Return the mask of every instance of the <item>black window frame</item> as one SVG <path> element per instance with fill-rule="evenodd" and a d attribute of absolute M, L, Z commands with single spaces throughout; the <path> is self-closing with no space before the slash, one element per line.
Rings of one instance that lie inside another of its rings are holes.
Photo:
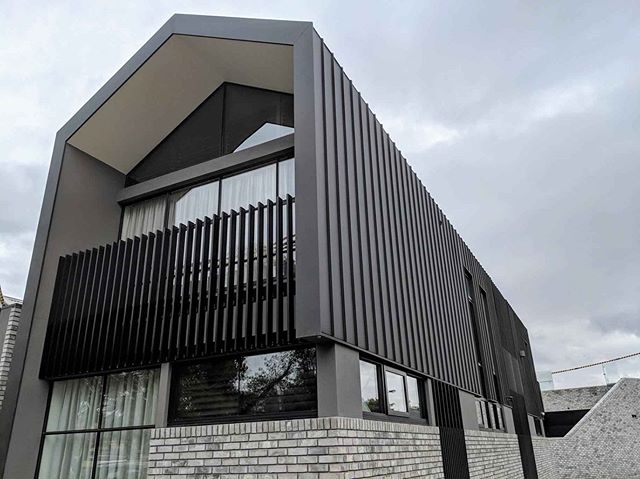
<path fill-rule="evenodd" d="M 379 398 L 381 406 L 381 412 L 376 412 L 362 411 L 363 418 L 367 419 L 392 421 L 415 424 L 426 425 L 430 424 L 429 420 L 427 391 L 426 384 L 427 378 L 399 369 L 365 357 L 361 356 L 359 361 L 370 364 L 376 367 L 376 374 Z M 390 411 L 387 392 L 386 371 L 403 376 L 403 381 L 405 400 L 407 412 Z M 407 376 L 417 380 L 419 401 L 420 403 L 420 417 L 419 419 L 409 413 L 409 402 Z"/>
<path fill-rule="evenodd" d="M 317 417 L 318 413 L 318 383 L 317 366 L 318 362 L 317 347 L 307 345 L 303 346 L 251 351 L 241 354 L 236 353 L 222 354 L 212 357 L 176 362 L 172 364 L 169 394 L 169 401 L 167 411 L 167 427 L 175 427 L 243 422 L 253 422 L 269 420 L 302 419 Z M 315 409 L 307 411 L 292 411 L 275 413 L 210 416 L 204 416 L 194 419 L 180 419 L 175 416 L 177 402 L 179 398 L 179 389 L 176 387 L 180 366 L 186 367 L 190 365 L 217 360 L 228 360 L 240 357 L 247 357 L 292 351 L 300 349 L 313 349 L 315 353 L 316 366 L 315 389 L 316 402 Z"/>
<path fill-rule="evenodd" d="M 117 432 L 124 432 L 132 430 L 150 430 L 158 427 L 154 419 L 154 424 L 126 426 L 104 428 L 102 425 L 104 418 L 104 401 L 108 388 L 108 380 L 109 376 L 146 370 L 158 370 L 159 375 L 161 369 L 157 364 L 153 366 L 102 372 L 96 374 L 82 375 L 75 375 L 47 381 L 48 385 L 47 401 L 43 425 L 40 436 L 40 441 L 36 463 L 34 479 L 39 479 L 42 456 L 44 450 L 45 440 L 47 436 L 78 434 L 96 434 L 92 462 L 92 469 L 90 479 L 95 479 L 97 476 L 98 456 L 100 452 L 100 444 L 101 436 L 106 433 Z M 48 422 L 51 404 L 53 397 L 54 383 L 63 381 L 99 377 L 101 378 L 101 386 L 98 420 L 97 426 L 93 428 L 66 430 L 47 431 Z M 159 405 L 159 397 L 158 397 L 156 407 Z"/>

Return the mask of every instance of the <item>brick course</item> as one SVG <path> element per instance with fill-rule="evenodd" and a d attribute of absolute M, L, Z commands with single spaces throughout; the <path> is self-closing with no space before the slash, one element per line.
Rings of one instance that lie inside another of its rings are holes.
<path fill-rule="evenodd" d="M 465 439 L 469 466 L 470 478 L 519 479 L 524 478 L 520 455 L 517 435 L 504 433 L 480 431 L 465 430 Z"/>
<path fill-rule="evenodd" d="M 2 340 L 2 349 L 0 353 L 0 409 L 2 409 L 6 390 L 6 387 L 12 362 L 16 339 L 20 321 L 21 308 L 17 306 L 13 306 L 10 312 L 4 337 Z"/>
<path fill-rule="evenodd" d="M 315 418 L 295 420 L 259 422 L 159 429 L 153 431 L 150 446 L 148 477 L 157 479 L 206 478 L 317 478 L 334 479 L 384 477 L 408 478 L 417 477 L 444 478 L 438 429 L 434 427 L 345 418 Z"/>

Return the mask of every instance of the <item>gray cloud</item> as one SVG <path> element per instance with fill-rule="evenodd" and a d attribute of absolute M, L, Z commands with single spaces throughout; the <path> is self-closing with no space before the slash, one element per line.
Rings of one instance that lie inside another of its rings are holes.
<path fill-rule="evenodd" d="M 640 297 L 640 249 L 636 246 L 640 233 L 640 114 L 640 63 L 636 55 L 640 37 L 640 5 L 628 2 L 505 2 L 485 2 L 277 2 L 248 2 L 160 1 L 149 4 L 113 1 L 104 6 L 44 2 L 26 10 L 23 3 L 6 1 L 0 21 L 0 102 L 4 107 L 0 128 L 2 187 L 0 197 L 0 285 L 17 296 L 23 289 L 54 133 L 173 12 L 311 20 L 426 185 L 529 328 L 537 363 L 541 369 L 558 369 L 640 350 Z M 575 385 L 603 380 L 598 368 L 557 378 L 560 385 Z M 626 374 L 640 374 L 640 361 L 621 366 Z"/>

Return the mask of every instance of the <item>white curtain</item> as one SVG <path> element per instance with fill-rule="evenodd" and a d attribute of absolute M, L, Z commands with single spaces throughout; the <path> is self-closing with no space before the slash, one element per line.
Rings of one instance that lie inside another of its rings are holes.
<path fill-rule="evenodd" d="M 73 431 L 97 428 L 99 415 L 102 409 L 101 429 L 154 425 L 159 382 L 159 369 L 114 374 L 107 377 L 106 391 L 103 398 L 103 376 L 55 382 L 54 384 L 38 479 L 90 479 L 97 437 L 97 433 L 63 433 L 51 434 L 52 432 Z M 146 475 L 150 429 L 132 429 L 124 431 L 100 432 L 97 477 L 103 479 L 144 479 Z"/>
<path fill-rule="evenodd" d="M 164 229 L 166 202 L 166 196 L 157 197 L 124 207 L 124 212 L 121 238 L 125 239 L 134 237 Z"/>
<path fill-rule="evenodd" d="M 38 479 L 90 479 L 92 470 L 96 433 L 78 433 L 76 434 L 58 434 L 46 436 L 42 452 L 39 475 Z"/>
<path fill-rule="evenodd" d="M 189 221 L 193 222 L 197 219 L 201 219 L 215 215 L 218 211 L 219 181 L 209 183 L 186 190 L 184 190 L 171 194 L 169 202 L 169 225 L 187 224 Z"/>
<path fill-rule="evenodd" d="M 133 426 L 154 425 L 159 378 L 159 369 L 151 369 L 111 375 L 108 379 L 107 390 L 105 395 L 102 428 L 113 428 Z"/>
<path fill-rule="evenodd" d="M 278 197 L 285 199 L 288 194 L 295 198 L 295 160 L 292 158 L 287 160 L 279 162 L 278 167 L 279 168 L 278 175 Z"/>
<path fill-rule="evenodd" d="M 55 382 L 53 388 L 47 424 L 46 432 L 57 431 L 67 431 L 97 428 L 102 390 L 102 377 L 90 377 L 86 378 Z"/>
<path fill-rule="evenodd" d="M 92 377 L 58 382 L 54 383 L 47 424 L 47 432 L 91 429 L 97 427 L 102 393 L 102 377 Z M 96 437 L 96 433 L 78 433 L 76 434 L 63 434 L 47 435 L 44 442 L 39 475 L 40 479 L 62 478 L 77 479 L 90 478 Z"/>
<path fill-rule="evenodd" d="M 101 433 L 100 448 L 96 470 L 96 479 L 145 479 L 147 475 L 147 469 L 150 433 L 149 429 L 117 431 Z"/>
<path fill-rule="evenodd" d="M 222 180 L 221 205 L 220 211 L 229 213 L 232 209 L 238 211 L 240 207 L 247 208 L 250 204 L 255 206 L 259 202 L 265 203 L 269 200 L 275 200 L 276 196 L 276 164 L 272 164 L 227 178 Z"/>

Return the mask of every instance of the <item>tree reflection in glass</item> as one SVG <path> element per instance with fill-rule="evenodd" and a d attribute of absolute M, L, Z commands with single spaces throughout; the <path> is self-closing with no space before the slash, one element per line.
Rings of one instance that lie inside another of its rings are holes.
<path fill-rule="evenodd" d="M 218 359 L 176 368 L 175 399 L 173 410 L 173 419 L 179 421 L 191 421 L 204 417 L 211 417 L 245 415 L 270 415 L 287 412 L 311 412 L 317 410 L 316 377 L 316 362 L 315 349 L 297 349 L 289 351 L 227 359 Z"/>

